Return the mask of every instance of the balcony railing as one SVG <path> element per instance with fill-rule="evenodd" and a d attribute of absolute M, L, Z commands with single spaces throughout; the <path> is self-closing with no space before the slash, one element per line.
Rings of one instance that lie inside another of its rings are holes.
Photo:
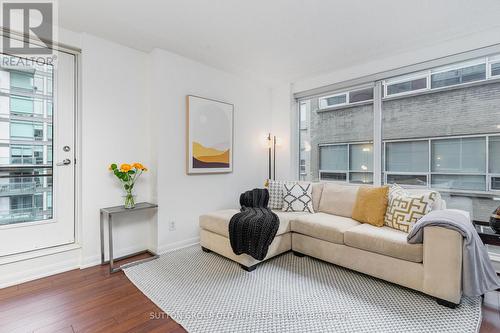
<path fill-rule="evenodd" d="M 52 214 L 51 210 L 45 211 L 41 208 L 37 207 L 28 207 L 30 208 L 25 208 L 6 210 L 0 210 L 0 225 L 7 225 L 15 223 L 20 223 L 24 222 L 37 221 L 51 218 Z"/>
<path fill-rule="evenodd" d="M 0 196 L 12 195 L 21 194 L 25 194 L 34 193 L 37 188 L 37 186 L 36 182 L 23 182 L 21 183 L 16 183 L 0 184 Z"/>

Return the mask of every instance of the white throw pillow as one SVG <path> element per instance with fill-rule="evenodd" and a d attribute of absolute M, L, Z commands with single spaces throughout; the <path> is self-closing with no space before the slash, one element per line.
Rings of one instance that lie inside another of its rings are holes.
<path fill-rule="evenodd" d="M 277 209 L 281 210 L 283 206 L 283 182 L 274 180 L 269 180 L 268 182 L 269 200 L 268 207 L 272 209 Z"/>
<path fill-rule="evenodd" d="M 307 182 L 288 182 L 283 185 L 283 206 L 282 210 L 286 212 L 305 212 L 314 213 L 313 207 L 312 194 L 312 184 Z"/>
<path fill-rule="evenodd" d="M 430 191 L 420 194 L 411 194 L 397 184 L 394 184 L 389 191 L 388 205 L 383 225 L 409 233 L 417 221 L 430 212 L 436 200 L 440 199 L 439 193 L 434 191 Z"/>

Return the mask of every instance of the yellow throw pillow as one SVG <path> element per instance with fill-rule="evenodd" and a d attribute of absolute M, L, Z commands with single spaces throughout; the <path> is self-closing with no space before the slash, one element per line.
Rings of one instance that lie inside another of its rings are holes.
<path fill-rule="evenodd" d="M 353 209 L 352 218 L 360 222 L 370 224 L 381 228 L 384 224 L 384 219 L 388 203 L 388 186 L 371 188 L 371 187 L 361 186 L 358 191 L 355 204 Z"/>

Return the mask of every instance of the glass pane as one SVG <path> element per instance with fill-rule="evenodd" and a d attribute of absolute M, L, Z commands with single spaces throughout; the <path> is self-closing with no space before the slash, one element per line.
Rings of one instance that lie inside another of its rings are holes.
<path fill-rule="evenodd" d="M 390 95 L 396 94 L 413 91 L 416 90 L 425 89 L 427 86 L 427 78 L 421 78 L 413 80 L 404 82 L 403 82 L 392 84 L 387 86 L 387 94 Z"/>
<path fill-rule="evenodd" d="M 373 173 L 363 172 L 356 172 L 354 173 L 350 173 L 349 175 L 350 181 L 351 183 L 362 184 L 373 184 Z"/>
<path fill-rule="evenodd" d="M 310 129 L 309 122 L 310 124 L 311 102 L 308 100 L 299 102 L 299 109 L 300 125 L 299 132 L 300 148 L 299 157 L 300 161 L 299 170 L 299 180 L 311 180 L 310 167 L 311 141 L 310 133 Z"/>
<path fill-rule="evenodd" d="M 434 140 L 431 141 L 432 149 L 432 172 L 438 172 L 463 173 L 485 173 L 486 158 L 485 137 L 479 137 L 477 138 L 462 138 L 456 139 Z"/>
<path fill-rule="evenodd" d="M 492 173 L 500 174 L 500 136 L 490 136 L 489 139 L 489 172 Z"/>
<path fill-rule="evenodd" d="M 340 170 L 347 171 L 348 169 L 347 145 L 332 145 L 330 146 L 322 146 L 319 148 L 320 156 L 320 170 L 338 171 Z"/>
<path fill-rule="evenodd" d="M 427 186 L 427 176 L 423 175 L 400 175 L 388 174 L 387 177 L 387 183 L 390 184 L 408 185 L 419 186 Z"/>
<path fill-rule="evenodd" d="M 351 171 L 362 171 L 364 172 L 369 171 L 373 171 L 373 144 L 354 144 L 350 146 L 350 157 L 349 166 Z"/>
<path fill-rule="evenodd" d="M 18 89 L 33 90 L 33 76 L 32 74 L 13 71 L 11 71 L 10 74 L 10 83 L 11 89 Z"/>
<path fill-rule="evenodd" d="M 0 126 L 0 225 L 43 220 L 52 218 L 52 144 L 49 140 L 52 136 L 52 92 L 45 82 L 52 82 L 52 68 L 48 65 L 40 65 L 18 60 L 8 61 L 9 64 L 20 64 L 16 67 L 0 67 L 0 76 L 2 80 L 0 100 L 1 112 L 7 116 Z M 1 55 L 2 59 L 10 56 Z"/>
<path fill-rule="evenodd" d="M 500 190 L 500 177 L 492 177 L 491 180 L 491 188 L 494 190 Z"/>
<path fill-rule="evenodd" d="M 307 107 L 306 117 L 307 121 L 307 129 L 300 129 L 300 160 L 305 160 L 305 172 L 299 176 L 303 180 L 318 181 L 319 179 L 350 182 L 347 170 L 368 172 L 373 170 L 373 159 L 372 144 L 360 144 L 360 142 L 371 142 L 373 138 L 373 103 L 345 106 L 340 106 L 331 110 L 322 110 L 321 103 L 325 102 L 324 97 L 316 97 L 308 100 L 299 102 L 299 112 L 302 103 L 306 103 Z M 336 102 L 346 102 L 346 95 L 335 96 L 341 98 Z M 362 91 L 367 89 L 353 89 L 353 92 Z M 304 162 L 299 162 L 299 170 Z M 347 157 L 353 153 L 351 160 Z M 320 174 L 320 170 L 326 171 Z M 355 177 L 353 181 L 359 181 Z"/>
<path fill-rule="evenodd" d="M 11 136 L 12 138 L 25 139 L 34 139 L 34 125 L 33 123 L 23 122 L 11 122 Z"/>
<path fill-rule="evenodd" d="M 431 88 L 436 88 L 448 86 L 470 82 L 482 80 L 486 79 L 486 66 L 487 65 L 483 64 L 462 68 L 452 70 L 440 73 L 432 74 L 431 77 Z"/>
<path fill-rule="evenodd" d="M 428 172 L 429 166 L 429 162 L 428 141 L 410 141 L 408 142 L 392 142 L 386 143 L 386 170 L 396 172 Z"/>
<path fill-rule="evenodd" d="M 349 94 L 349 103 L 354 103 L 358 102 L 365 101 L 373 100 L 373 88 L 366 88 L 368 89 L 364 89 L 355 91 L 351 91 Z"/>
<path fill-rule="evenodd" d="M 491 75 L 494 76 L 500 75 L 500 63 L 496 63 L 491 65 Z"/>
<path fill-rule="evenodd" d="M 11 114 L 12 113 L 27 113 L 32 114 L 34 110 L 34 104 L 33 99 L 24 97 L 16 96 L 11 96 L 10 101 Z"/>
<path fill-rule="evenodd" d="M 345 173 L 325 172 L 320 172 L 320 180 L 333 181 L 340 181 L 345 182 L 347 179 L 347 174 Z"/>
<path fill-rule="evenodd" d="M 329 97 L 319 99 L 320 107 L 321 108 L 328 108 L 328 107 L 346 103 L 347 99 L 347 95 L 345 94 L 341 95 Z"/>
<path fill-rule="evenodd" d="M 432 187 L 443 189 L 471 190 L 476 191 L 486 191 L 486 176 L 458 175 L 437 175 L 433 174 L 431 180 L 432 178 Z"/>

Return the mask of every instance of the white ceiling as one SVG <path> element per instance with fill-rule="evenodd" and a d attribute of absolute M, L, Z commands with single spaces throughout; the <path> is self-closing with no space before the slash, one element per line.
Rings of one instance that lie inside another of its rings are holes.
<path fill-rule="evenodd" d="M 87 32 L 147 52 L 155 48 L 165 49 L 227 71 L 254 76 L 266 81 L 290 81 L 327 71 L 333 71 L 397 53 L 415 50 L 490 29 L 500 26 L 500 1 L 494 0 L 272 0 L 59 0 L 60 26 L 78 32 Z"/>

